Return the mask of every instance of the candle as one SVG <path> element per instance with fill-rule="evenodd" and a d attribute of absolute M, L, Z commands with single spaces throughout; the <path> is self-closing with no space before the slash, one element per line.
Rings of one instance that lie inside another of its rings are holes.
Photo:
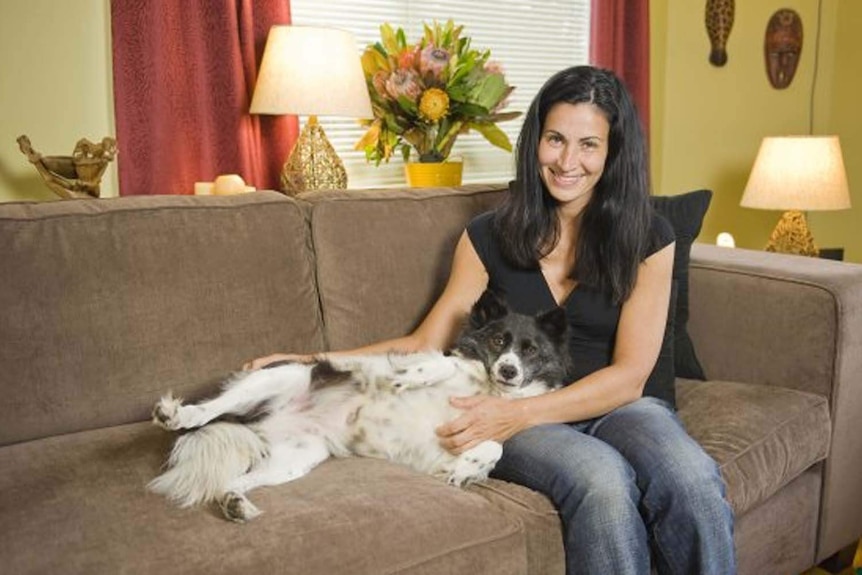
<path fill-rule="evenodd" d="M 718 234 L 716 244 L 721 247 L 734 248 L 735 246 L 735 241 L 733 236 L 728 232 L 722 232 Z"/>
<path fill-rule="evenodd" d="M 213 195 L 214 184 L 213 182 L 194 182 L 194 195 Z"/>
<path fill-rule="evenodd" d="M 235 194 L 243 192 L 246 190 L 246 185 L 243 179 L 238 174 L 228 174 L 224 175 L 221 175 L 216 178 L 214 184 L 213 193 L 218 195 Z"/>

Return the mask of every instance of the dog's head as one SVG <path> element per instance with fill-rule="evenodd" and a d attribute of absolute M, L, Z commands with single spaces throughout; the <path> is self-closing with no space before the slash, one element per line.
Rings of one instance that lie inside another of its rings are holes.
<path fill-rule="evenodd" d="M 463 357 L 480 361 L 484 366 L 492 383 L 500 393 L 519 396 L 533 395 L 561 386 L 569 367 L 569 356 L 567 348 L 567 323 L 564 309 L 559 307 L 534 316 L 528 316 L 511 311 L 501 299 L 490 290 L 486 290 L 472 308 L 467 324 L 457 340 L 453 351 Z"/>

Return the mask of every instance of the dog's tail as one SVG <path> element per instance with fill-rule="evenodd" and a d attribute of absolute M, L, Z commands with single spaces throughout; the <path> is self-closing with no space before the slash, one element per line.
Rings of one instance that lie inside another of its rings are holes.
<path fill-rule="evenodd" d="M 238 423 L 215 422 L 179 437 L 172 448 L 167 464 L 167 470 L 148 484 L 149 491 L 163 495 L 183 507 L 216 500 L 225 492 L 230 481 L 244 474 L 268 455 L 268 442 L 249 427 Z"/>

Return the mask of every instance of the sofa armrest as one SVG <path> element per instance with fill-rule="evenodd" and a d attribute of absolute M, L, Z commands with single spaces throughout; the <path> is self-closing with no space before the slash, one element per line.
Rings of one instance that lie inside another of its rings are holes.
<path fill-rule="evenodd" d="M 826 557 L 862 535 L 862 514 L 858 513 L 858 482 L 862 474 L 862 435 L 858 428 L 858 414 L 862 412 L 862 265 L 750 250 L 721 248 L 704 244 L 694 244 L 691 256 L 689 330 L 698 356 L 708 378 L 780 386 L 823 395 L 829 399 L 832 419 L 832 442 L 824 473 L 818 558 Z"/>

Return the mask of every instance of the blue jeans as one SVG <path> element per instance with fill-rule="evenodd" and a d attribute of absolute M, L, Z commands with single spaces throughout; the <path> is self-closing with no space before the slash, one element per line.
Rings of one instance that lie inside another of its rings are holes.
<path fill-rule="evenodd" d="M 562 519 L 567 574 L 650 574 L 651 556 L 658 573 L 686 575 L 731 574 L 736 572 L 733 538 L 733 513 L 724 496 L 724 486 L 716 464 L 687 433 L 671 408 L 661 400 L 645 397 L 599 418 L 574 424 L 541 425 L 524 431 L 505 441 L 503 455 L 491 476 L 524 485 L 547 495 L 554 503 Z"/>

